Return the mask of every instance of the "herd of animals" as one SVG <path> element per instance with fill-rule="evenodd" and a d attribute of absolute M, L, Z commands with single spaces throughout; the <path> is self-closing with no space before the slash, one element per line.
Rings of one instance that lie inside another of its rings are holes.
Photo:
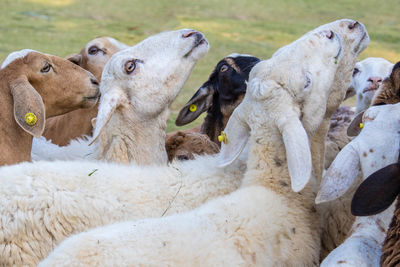
<path fill-rule="evenodd" d="M 132 47 L 109 37 L 95 38 L 78 53 L 62 58 L 27 49 L 11 53 L 0 67 L 1 106 L 0 166 L 0 266 L 343 266 L 400 266 L 400 204 L 394 203 L 400 191 L 400 63 L 394 64 L 382 58 L 368 58 L 356 63 L 359 54 L 369 45 L 369 37 L 364 24 L 347 18 L 320 26 L 276 51 L 270 59 L 263 60 L 247 54 L 231 54 L 219 61 L 209 77 L 181 110 L 176 120 L 178 126 L 189 124 L 206 111 L 205 119 L 199 128 L 165 134 L 169 108 L 181 90 L 196 64 L 209 50 L 208 41 L 202 33 L 188 29 L 164 32 L 151 36 Z M 356 95 L 357 108 L 340 106 L 345 99 Z"/>

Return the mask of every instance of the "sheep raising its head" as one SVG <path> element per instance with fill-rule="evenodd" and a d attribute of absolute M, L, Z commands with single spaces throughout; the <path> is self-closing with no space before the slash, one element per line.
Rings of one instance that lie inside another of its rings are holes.
<path fill-rule="evenodd" d="M 222 145 L 220 160 L 220 165 L 227 165 L 234 161 L 244 148 L 250 135 L 250 128 L 253 136 L 257 137 L 253 142 L 264 143 L 265 131 L 263 125 L 271 125 L 271 119 L 282 134 L 287 151 L 292 151 L 287 156 L 289 171 L 292 182 L 292 189 L 296 192 L 300 191 L 307 183 L 311 175 L 311 156 L 309 150 L 308 136 L 301 126 L 305 119 L 312 118 L 307 124 L 316 129 L 323 118 L 329 92 L 325 85 L 331 85 L 343 53 L 341 37 L 330 30 L 310 32 L 295 42 L 282 48 L 269 60 L 258 63 L 250 73 L 248 91 L 243 101 L 234 112 L 226 128 L 228 141 L 226 145 Z M 304 105 L 306 98 L 311 98 L 315 101 L 309 101 L 317 112 L 310 114 L 302 114 L 303 111 L 308 109 Z M 248 164 L 253 164 L 250 158 Z"/>
<path fill-rule="evenodd" d="M 140 116 L 139 120 L 145 121 L 154 119 L 160 115 L 172 102 L 180 91 L 190 74 L 196 62 L 208 52 L 209 46 L 207 41 L 202 33 L 188 29 L 165 32 L 150 37 L 133 47 L 121 51 L 113 55 L 105 67 L 102 74 L 102 82 L 100 88 L 101 94 L 101 102 L 99 109 L 93 141 L 97 138 L 103 127 L 111 117 L 112 113 L 118 108 L 122 109 L 129 104 L 133 107 L 134 111 L 139 111 L 133 116 Z"/>

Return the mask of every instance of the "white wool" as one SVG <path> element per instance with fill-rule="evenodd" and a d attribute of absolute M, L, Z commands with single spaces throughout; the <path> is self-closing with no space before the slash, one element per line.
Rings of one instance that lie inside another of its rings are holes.
<path fill-rule="evenodd" d="M 398 117 L 400 114 L 400 104 L 370 107 L 364 114 L 363 119 L 364 126 L 360 134 L 349 143 L 338 155 L 324 176 L 316 201 L 321 202 L 333 200 L 345 194 L 349 194 L 351 199 L 352 194 L 361 181 L 357 180 L 357 176 L 361 171 L 364 180 L 377 170 L 397 161 L 399 153 L 400 129 L 400 124 Z M 387 230 L 394 211 L 394 203 L 390 208 L 376 216 L 361 217 L 357 217 L 354 223 L 349 237 L 338 247 L 329 254 L 323 262 L 321 266 L 334 266 L 339 262 L 345 262 L 353 266 L 366 266 L 378 264 L 381 252 L 381 246 L 386 234 L 382 229 Z"/>
<path fill-rule="evenodd" d="M 1 69 L 5 67 L 16 59 L 25 57 L 28 53 L 33 52 L 37 52 L 37 51 L 30 49 L 22 49 L 24 50 L 17 51 L 10 53 L 7 57 L 3 62 L 0 68 Z"/>

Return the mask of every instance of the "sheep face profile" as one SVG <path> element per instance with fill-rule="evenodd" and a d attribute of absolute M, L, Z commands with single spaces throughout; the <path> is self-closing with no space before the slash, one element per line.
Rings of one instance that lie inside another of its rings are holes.
<path fill-rule="evenodd" d="M 225 127 L 228 120 L 233 111 L 242 100 L 246 90 L 248 77 L 252 67 L 260 61 L 258 58 L 249 55 L 239 54 L 232 54 L 219 61 L 206 82 L 202 85 L 188 102 L 184 106 L 180 111 L 175 122 L 178 127 L 189 123 L 196 119 L 203 111 L 208 113 L 201 127 L 201 133 L 207 134 L 213 142 L 220 144 L 217 138 L 220 133 Z M 196 110 L 192 109 L 195 104 Z"/>
<path fill-rule="evenodd" d="M 349 88 L 354 90 L 356 94 L 357 101 L 356 114 L 366 109 L 370 106 L 372 99 L 382 82 L 390 73 L 393 67 L 392 63 L 382 58 L 368 58 L 356 63 L 353 73 L 352 79 L 349 85 Z"/>
<path fill-rule="evenodd" d="M 311 158 L 307 134 L 300 121 L 304 99 L 315 94 L 328 95 L 322 91 L 330 89 L 325 86 L 331 84 L 338 65 L 334 62 L 341 59 L 341 49 L 340 38 L 331 31 L 322 31 L 318 33 L 307 34 L 307 38 L 290 46 L 278 57 L 258 63 L 250 75 L 248 92 L 243 101 L 233 113 L 227 125 L 227 145 L 223 144 L 218 162 L 222 165 L 229 164 L 241 151 L 242 144 L 249 138 L 251 129 L 250 148 L 253 155 L 249 157 L 248 165 L 250 169 L 246 172 L 241 189 L 228 195 L 208 202 L 199 208 L 186 213 L 161 218 L 115 224 L 76 235 L 66 240 L 39 266 L 86 265 L 134 265 L 143 264 L 185 266 L 189 262 L 194 265 L 273 266 L 279 265 L 290 266 L 309 266 L 317 264 L 319 255 L 318 234 L 316 228 L 319 223 L 313 202 L 315 198 L 310 185 L 299 194 L 292 191 L 301 191 L 311 177 Z M 313 104 L 319 106 L 323 111 L 326 100 L 318 96 Z M 316 46 L 311 48 L 309 44 L 313 42 Z M 294 181 L 290 190 L 290 179 Z"/>

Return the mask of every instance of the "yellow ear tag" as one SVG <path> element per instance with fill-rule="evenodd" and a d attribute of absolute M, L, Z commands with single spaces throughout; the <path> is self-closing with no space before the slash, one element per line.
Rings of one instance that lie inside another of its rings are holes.
<path fill-rule="evenodd" d="M 31 126 L 35 125 L 37 121 L 37 118 L 35 114 L 33 113 L 27 113 L 24 118 L 26 123 Z"/>
<path fill-rule="evenodd" d="M 218 136 L 218 141 L 222 143 L 223 142 L 225 144 L 227 144 L 227 139 L 226 135 L 224 131 L 221 131 L 221 135 Z"/>
<path fill-rule="evenodd" d="M 364 124 L 362 123 L 361 124 L 360 122 L 359 127 L 361 130 L 364 126 Z"/>
<path fill-rule="evenodd" d="M 191 104 L 189 108 L 189 109 L 191 112 L 195 112 L 197 110 L 197 106 L 195 104 Z"/>

